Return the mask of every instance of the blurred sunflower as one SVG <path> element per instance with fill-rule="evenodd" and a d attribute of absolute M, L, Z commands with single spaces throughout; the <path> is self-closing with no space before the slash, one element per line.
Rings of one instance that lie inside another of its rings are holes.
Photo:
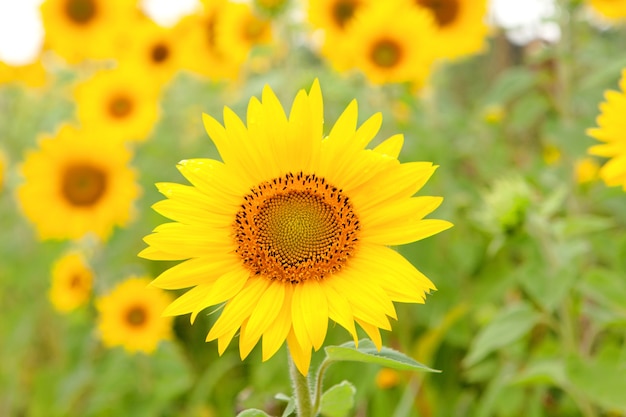
<path fill-rule="evenodd" d="M 435 35 L 431 40 L 435 45 L 437 56 L 444 58 L 455 58 L 479 52 L 485 48 L 487 35 L 489 30 L 486 24 L 487 0 L 411 0 L 419 7 L 431 13 L 434 18 L 437 29 Z"/>
<path fill-rule="evenodd" d="M 164 84 L 170 81 L 177 71 L 181 69 L 182 61 L 181 47 L 178 42 L 177 31 L 176 27 L 172 28 L 161 27 L 149 19 L 139 19 L 130 32 L 125 34 L 126 47 L 120 51 L 119 58 L 122 67 L 131 66 L 137 66 L 142 78 L 148 79 L 159 84 Z M 148 84 L 145 80 L 142 84 Z M 152 90 L 156 91 L 153 86 Z"/>
<path fill-rule="evenodd" d="M 403 135 L 394 135 L 373 149 L 364 149 L 378 132 L 382 119 L 379 112 L 357 128 L 357 103 L 353 100 L 324 139 L 322 91 L 317 80 L 308 95 L 304 90 L 298 92 L 288 118 L 270 87 L 263 89 L 262 100 L 252 98 L 247 109 L 247 126 L 227 107 L 224 111 L 224 126 L 208 115 L 204 115 L 205 126 L 223 160 L 197 159 L 182 161 L 178 168 L 193 186 L 161 182 L 157 187 L 168 198 L 155 204 L 153 209 L 174 221 L 159 226 L 143 240 L 149 245 L 139 255 L 151 260 L 186 260 L 160 275 L 152 284 L 163 289 L 193 288 L 173 302 L 164 313 L 170 315 L 191 314 L 192 323 L 200 311 L 210 306 L 224 304 L 221 314 L 207 336 L 207 341 L 217 340 L 220 355 L 238 332 L 241 358 L 245 358 L 262 337 L 263 360 L 268 360 L 286 341 L 300 373 L 307 374 L 313 349 L 318 350 L 324 342 L 329 318 L 341 325 L 357 340 L 356 321 L 380 349 L 381 341 L 380 329 L 391 330 L 389 318 L 397 318 L 393 302 L 423 303 L 426 295 L 435 285 L 390 246 L 411 243 L 451 227 L 450 222 L 423 218 L 441 204 L 442 197 L 414 196 L 437 168 L 430 162 L 400 163 L 397 158 L 403 143 Z"/>
<path fill-rule="evenodd" d="M 118 46 L 116 42 L 119 31 L 124 27 L 127 20 L 134 17 L 138 12 L 135 2 L 120 0 L 45 0 L 41 5 L 41 15 L 45 33 L 44 48 L 53 50 L 70 63 L 76 63 L 86 58 L 102 59 L 116 57 Z"/>
<path fill-rule="evenodd" d="M 87 303 L 91 294 L 94 278 L 93 271 L 89 268 L 81 255 L 77 252 L 70 252 L 59 259 L 55 262 L 52 268 L 52 284 L 48 294 L 50 300 L 56 310 L 60 312 L 69 312 Z"/>
<path fill-rule="evenodd" d="M 120 142 L 110 141 L 97 130 L 86 131 L 77 129 L 65 124 L 53 138 L 45 137 L 39 142 L 39 150 L 28 152 L 21 168 L 25 181 L 18 189 L 18 195 L 24 214 L 35 226 L 41 239 L 78 239 L 91 232 L 104 240 L 109 236 L 115 225 L 123 226 L 130 220 L 133 201 L 139 195 L 139 188 L 135 182 L 136 175 L 127 165 L 132 155 Z"/>
<path fill-rule="evenodd" d="M 217 34 L 224 49 L 229 51 L 235 56 L 237 60 L 242 62 L 247 59 L 252 48 L 256 45 L 262 45 L 271 43 L 272 39 L 272 27 L 270 21 L 255 14 L 249 4 L 241 3 L 228 2 L 223 10 L 223 14 L 216 27 Z"/>
<path fill-rule="evenodd" d="M 589 0 L 590 6 L 596 11 L 603 16 L 609 19 L 622 19 L 626 18 L 626 0 Z"/>
<path fill-rule="evenodd" d="M 225 11 L 228 6 L 228 2 L 223 0 L 218 0 L 210 2 L 203 2 L 205 6 L 202 12 L 187 16 L 178 23 L 179 42 L 183 51 L 183 67 L 193 72 L 214 79 L 234 79 L 238 77 L 243 61 L 240 54 L 234 53 L 226 47 L 221 28 L 223 27 L 220 23 L 224 17 Z"/>
<path fill-rule="evenodd" d="M 378 84 L 394 82 L 413 82 L 418 85 L 422 85 L 429 76 L 435 57 L 435 30 L 431 16 L 425 11 L 399 3 L 392 7 L 383 1 L 361 11 L 345 33 L 345 44 L 351 47 L 340 53 L 353 56 L 354 66 L 362 71 L 371 82 Z"/>
<path fill-rule="evenodd" d="M 157 348 L 159 341 L 171 339 L 172 335 L 172 317 L 162 317 L 163 310 L 172 300 L 169 294 L 156 288 L 147 287 L 151 279 L 142 277 L 132 277 L 117 285 L 108 295 L 99 298 L 95 303 L 99 314 L 98 327 L 103 343 L 108 347 L 122 346 L 129 352 L 141 351 L 147 353 L 151 353 Z"/>
<path fill-rule="evenodd" d="M 342 35 L 345 31 L 348 25 L 353 19 L 357 11 L 367 7 L 375 1 L 371 0 L 310 0 L 308 8 L 308 17 L 310 24 L 316 28 L 322 29 L 326 32 L 328 36 Z"/>
<path fill-rule="evenodd" d="M 127 66 L 116 69 L 97 72 L 93 77 L 76 85 L 75 96 L 78 118 L 82 125 L 92 127 L 98 130 L 110 141 L 124 141 L 128 140 L 143 141 L 147 139 L 159 117 L 159 87 L 155 86 L 139 67 Z"/>
<path fill-rule="evenodd" d="M 621 91 L 606 91 L 604 95 L 605 99 L 599 106 L 601 114 L 597 117 L 596 121 L 599 127 L 586 130 L 587 134 L 604 143 L 590 147 L 588 152 L 593 155 L 610 158 L 600 169 L 599 176 L 607 186 L 622 186 L 626 191 L 626 117 L 623 116 L 626 114 L 626 69 L 624 69 L 619 83 Z"/>
<path fill-rule="evenodd" d="M 321 54 L 326 57 L 335 69 L 341 72 L 349 70 L 353 63 L 353 55 L 352 51 L 353 45 L 350 40 L 346 40 L 346 32 L 351 22 L 353 22 L 356 15 L 374 3 L 372 0 L 313 0 L 309 2 L 308 17 L 309 21 L 313 27 L 323 30 L 324 35 L 321 47 Z M 389 2 L 380 2 L 380 3 L 388 6 Z"/>

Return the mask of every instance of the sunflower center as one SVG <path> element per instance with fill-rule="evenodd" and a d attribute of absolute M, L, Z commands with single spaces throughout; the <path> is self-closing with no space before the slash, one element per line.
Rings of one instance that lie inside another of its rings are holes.
<path fill-rule="evenodd" d="M 443 27 L 453 23 L 459 12 L 459 7 L 458 0 L 417 0 L 420 5 L 431 10 L 433 13 L 438 26 Z"/>
<path fill-rule="evenodd" d="M 356 10 L 358 5 L 358 1 L 352 0 L 339 0 L 334 3 L 332 10 L 332 15 L 336 23 L 340 28 L 344 28 L 347 23 L 352 17 Z"/>
<path fill-rule="evenodd" d="M 126 316 L 126 320 L 129 325 L 133 327 L 141 327 L 147 320 L 147 314 L 145 310 L 142 306 L 133 306 L 127 311 Z"/>
<path fill-rule="evenodd" d="M 82 281 L 83 283 L 82 277 L 79 273 L 75 273 L 70 277 L 69 284 L 69 288 L 72 289 L 78 289 L 82 287 Z"/>
<path fill-rule="evenodd" d="M 402 51 L 397 42 L 389 39 L 383 39 L 375 43 L 371 50 L 371 59 L 378 67 L 389 68 L 394 67 L 401 60 Z"/>
<path fill-rule="evenodd" d="M 79 164 L 68 167 L 65 171 L 62 180 L 62 194 L 69 203 L 75 206 L 90 206 L 96 203 L 102 196 L 106 190 L 107 180 L 105 173 L 101 170 L 93 166 Z"/>
<path fill-rule="evenodd" d="M 156 43 L 151 50 L 151 58 L 153 62 L 157 63 L 161 63 L 169 57 L 170 53 L 169 49 L 167 45 L 163 43 Z"/>
<path fill-rule="evenodd" d="M 123 118 L 127 116 L 131 113 L 133 108 L 133 103 L 126 95 L 120 94 L 113 97 L 109 102 L 108 108 L 110 115 L 116 118 Z"/>
<path fill-rule="evenodd" d="M 73 22 L 81 25 L 86 24 L 93 19 L 96 14 L 97 9 L 96 4 L 94 0 L 68 0 L 65 5 L 65 11 L 67 15 Z"/>
<path fill-rule="evenodd" d="M 321 177 L 299 173 L 286 175 L 261 184 L 244 197 L 244 202 L 236 216 L 234 227 L 238 247 L 237 251 L 247 268 L 255 274 L 284 282 L 298 283 L 311 279 L 321 279 L 340 270 L 356 249 L 358 232 L 360 228 L 358 219 L 348 198 L 337 188 L 329 184 Z"/>

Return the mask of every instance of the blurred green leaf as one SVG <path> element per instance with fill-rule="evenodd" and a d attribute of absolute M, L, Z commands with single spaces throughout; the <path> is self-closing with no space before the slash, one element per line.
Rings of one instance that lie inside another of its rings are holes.
<path fill-rule="evenodd" d="M 528 304 L 523 302 L 512 306 L 505 310 L 478 333 L 475 339 L 473 340 L 468 353 L 463 362 L 466 367 L 472 366 L 480 361 L 492 352 L 518 340 L 528 333 L 533 326 L 539 321 L 540 315 Z"/>
<path fill-rule="evenodd" d="M 237 417 L 272 417 L 263 411 L 256 409 L 247 409 L 237 414 Z"/>
<path fill-rule="evenodd" d="M 564 386 L 566 382 L 565 364 L 562 358 L 552 358 L 548 359 L 533 360 L 524 367 L 510 383 L 522 385 L 541 385 Z"/>
<path fill-rule="evenodd" d="M 623 317 L 626 313 L 626 283 L 622 274 L 609 270 L 601 268 L 595 268 L 584 274 L 582 281 L 579 286 L 579 290 L 588 297 L 592 298 L 598 303 L 610 307 L 610 311 L 614 314 L 620 313 Z"/>
<path fill-rule="evenodd" d="M 354 342 L 350 342 L 337 346 L 332 346 L 324 347 L 328 360 L 335 361 L 352 361 L 382 365 L 386 367 L 401 370 L 436 372 L 441 372 L 428 367 L 420 363 L 400 352 L 383 346 L 379 352 L 373 342 L 367 339 L 360 339 L 358 348 L 356 348 Z"/>
<path fill-rule="evenodd" d="M 518 67 L 507 69 L 498 79 L 497 79 L 486 96 L 485 101 L 488 104 L 504 103 L 517 97 L 533 87 L 537 81 L 537 74 L 532 72 L 528 68 Z"/>
<path fill-rule="evenodd" d="M 623 391 L 626 386 L 626 361 L 622 352 L 615 346 L 607 346 L 594 358 L 586 358 L 574 356 L 568 358 L 566 368 L 569 381 L 579 392 L 609 410 L 626 412 L 626 396 Z"/>
<path fill-rule="evenodd" d="M 282 401 L 287 402 L 287 405 L 282 415 L 282 417 L 287 417 L 294 413 L 296 409 L 294 398 L 281 393 L 280 393 L 276 395 L 275 394 L 275 398 Z"/>
<path fill-rule="evenodd" d="M 582 236 L 607 230 L 612 228 L 616 225 L 613 219 L 602 216 L 588 214 L 583 215 L 571 215 L 555 222 L 554 226 L 556 230 L 562 238 L 567 239 L 574 237 Z"/>
<path fill-rule="evenodd" d="M 347 417 L 354 406 L 354 396 L 356 392 L 356 388 L 349 381 L 342 381 L 341 383 L 333 386 L 324 392 L 321 398 L 320 411 L 319 409 L 321 415 L 327 417 Z"/>

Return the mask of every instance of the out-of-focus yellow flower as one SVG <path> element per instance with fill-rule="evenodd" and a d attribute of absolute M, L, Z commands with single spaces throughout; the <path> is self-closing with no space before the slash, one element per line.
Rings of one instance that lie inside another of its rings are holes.
<path fill-rule="evenodd" d="M 239 75 L 243 61 L 240 53 L 235 53 L 224 46 L 228 43 L 224 38 L 222 21 L 227 7 L 229 7 L 229 3 L 223 0 L 218 0 L 213 2 L 204 1 L 205 6 L 202 12 L 187 16 L 179 22 L 177 35 L 180 45 L 183 50 L 183 67 L 198 74 L 214 79 L 236 79 Z"/>
<path fill-rule="evenodd" d="M 41 87 L 47 82 L 47 74 L 40 59 L 34 60 L 34 62 L 22 65 L 11 65 L 4 62 L 0 61 L 0 85 L 14 82 L 23 84 L 28 87 Z"/>
<path fill-rule="evenodd" d="M 124 0 L 45 0 L 41 6 L 41 14 L 45 33 L 44 48 L 53 50 L 70 63 L 76 63 L 87 58 L 101 59 L 116 57 L 118 49 L 117 39 L 120 32 L 129 20 L 135 17 L 138 12 L 136 2 Z"/>
<path fill-rule="evenodd" d="M 574 169 L 575 179 L 578 184 L 584 184 L 592 182 L 598 179 L 599 175 L 600 165 L 594 158 L 586 157 L 587 158 L 582 158 L 576 161 Z"/>
<path fill-rule="evenodd" d="M 159 95 L 160 89 L 144 75 L 140 68 L 133 66 L 126 66 L 118 69 L 101 71 L 97 72 L 92 78 L 82 82 L 76 86 L 75 91 L 78 118 L 82 125 L 97 130 L 110 141 L 143 141 L 147 139 L 159 117 Z"/>
<path fill-rule="evenodd" d="M 438 57 L 447 58 L 455 58 L 472 54 L 482 51 L 486 45 L 486 38 L 489 30 L 486 24 L 487 0 L 409 0 L 418 6 L 430 12 L 434 18 L 437 28 L 436 33 L 432 40 L 436 45 L 436 50 Z"/>
<path fill-rule="evenodd" d="M 604 95 L 605 101 L 600 104 L 600 109 L 601 113 L 596 120 L 598 127 L 587 130 L 587 134 L 604 143 L 596 145 L 589 148 L 588 152 L 593 155 L 610 158 L 600 169 L 599 176 L 604 181 L 607 186 L 622 186 L 626 191 L 626 117 L 623 116 L 626 114 L 626 69 L 623 69 L 620 84 L 621 91 L 606 91 Z"/>
<path fill-rule="evenodd" d="M 243 62 L 247 59 L 252 48 L 256 45 L 262 45 L 271 43 L 273 37 L 271 23 L 269 20 L 257 16 L 249 5 L 244 3 L 229 3 L 223 10 L 222 18 L 218 21 L 216 28 L 220 41 L 224 49 L 235 55 L 237 61 Z"/>
<path fill-rule="evenodd" d="M 333 37 L 343 35 L 348 25 L 353 19 L 356 13 L 374 3 L 374 0 L 309 0 L 308 17 L 309 21 L 313 27 L 324 30 L 329 37 Z"/>
<path fill-rule="evenodd" d="M 606 18 L 614 20 L 618 20 L 626 18 L 626 0 L 589 0 L 588 2 L 592 8 L 596 11 L 601 15 Z"/>
<path fill-rule="evenodd" d="M 93 271 L 88 266 L 82 256 L 77 252 L 70 252 L 59 259 L 55 262 L 52 268 L 52 284 L 48 294 L 52 304 L 57 311 L 65 313 L 73 310 L 87 303 L 91 294 L 94 278 Z"/>
<path fill-rule="evenodd" d="M 139 186 L 135 183 L 136 173 L 127 166 L 132 155 L 122 143 L 110 140 L 96 129 L 90 130 L 80 130 L 65 124 L 54 137 L 44 137 L 39 143 L 39 149 L 29 151 L 21 168 L 25 181 L 18 189 L 18 195 L 24 214 L 35 226 L 41 239 L 78 239 L 91 232 L 102 239 L 107 239 L 115 225 L 123 226 L 130 220 L 133 202 L 139 193 Z"/>
<path fill-rule="evenodd" d="M 485 122 L 492 125 L 496 125 L 501 123 L 506 114 L 504 107 L 498 104 L 490 104 L 485 107 L 482 112 L 482 117 Z"/>
<path fill-rule="evenodd" d="M 5 172 L 7 169 L 7 159 L 4 152 L 0 149 L 0 191 L 1 193 L 4 188 L 5 176 Z"/>
<path fill-rule="evenodd" d="M 155 84 L 160 85 L 169 82 L 172 78 L 181 68 L 183 60 L 182 49 L 178 37 L 178 25 L 173 28 L 166 28 L 158 25 L 148 18 L 137 18 L 135 26 L 124 34 L 124 48 L 120 48 L 118 59 L 122 67 L 138 67 L 138 75 L 142 84 L 151 84 L 151 91 L 156 91 Z"/>
<path fill-rule="evenodd" d="M 435 57 L 435 29 L 432 18 L 427 11 L 401 3 L 379 2 L 361 10 L 355 17 L 345 32 L 345 42 L 334 50 L 333 55 L 328 57 L 333 60 L 336 55 L 353 57 L 353 66 L 361 70 L 371 82 L 378 84 L 394 82 L 412 82 L 418 85 L 423 84 L 429 76 Z M 342 57 L 337 57 L 337 61 L 341 62 Z"/>
<path fill-rule="evenodd" d="M 163 317 L 162 313 L 166 307 L 172 300 L 171 296 L 163 290 L 149 286 L 150 279 L 142 277 L 132 277 L 117 285 L 108 295 L 97 298 L 96 305 L 99 314 L 98 327 L 103 343 L 108 347 L 122 346 L 129 352 L 141 351 L 147 353 L 152 353 L 157 347 L 160 341 L 170 339 L 172 335 L 172 317 Z"/>
<path fill-rule="evenodd" d="M 394 387 L 398 385 L 400 381 L 399 375 L 398 371 L 388 368 L 381 368 L 377 374 L 375 380 L 376 384 L 379 389 L 389 389 Z"/>
<path fill-rule="evenodd" d="M 551 144 L 548 144 L 543 147 L 542 151 L 542 155 L 544 162 L 548 165 L 554 165 L 558 163 L 561 159 L 561 153 L 560 149 L 556 146 Z"/>

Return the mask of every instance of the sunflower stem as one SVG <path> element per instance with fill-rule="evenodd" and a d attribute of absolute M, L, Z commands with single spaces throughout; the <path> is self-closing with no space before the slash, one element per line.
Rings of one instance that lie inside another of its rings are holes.
<path fill-rule="evenodd" d="M 311 392 L 308 377 L 301 374 L 297 368 L 288 349 L 289 372 L 292 382 L 295 402 L 296 404 L 296 415 L 299 417 L 314 417 L 311 398 Z"/>

